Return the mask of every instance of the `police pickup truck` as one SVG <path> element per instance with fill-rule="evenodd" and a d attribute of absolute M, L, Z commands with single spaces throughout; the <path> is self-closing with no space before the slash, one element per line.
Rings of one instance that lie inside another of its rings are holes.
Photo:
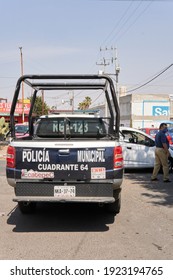
<path fill-rule="evenodd" d="M 97 203 L 102 205 L 110 212 L 117 214 L 120 210 L 120 200 L 121 186 L 123 178 L 123 163 L 122 148 L 119 143 L 119 125 L 120 117 L 119 108 L 112 79 L 108 76 L 102 75 L 25 75 L 18 79 L 11 108 L 10 120 L 10 124 L 12 139 L 7 149 L 7 160 L 6 173 L 8 184 L 14 187 L 15 196 L 13 201 L 18 202 L 18 206 L 21 212 L 25 214 L 33 212 L 37 202 L 68 202 Z M 98 111 L 77 113 L 73 110 L 65 114 L 58 113 L 45 115 L 38 117 L 36 122 L 33 126 L 33 110 L 36 97 L 38 92 L 44 90 L 45 94 L 54 91 L 58 94 L 65 90 L 67 91 L 72 90 L 76 93 L 86 90 L 92 94 L 103 93 L 105 102 L 107 105 L 107 116 L 101 116 Z M 29 135 L 17 139 L 15 133 L 15 110 L 22 83 L 34 89 L 29 115 Z"/>

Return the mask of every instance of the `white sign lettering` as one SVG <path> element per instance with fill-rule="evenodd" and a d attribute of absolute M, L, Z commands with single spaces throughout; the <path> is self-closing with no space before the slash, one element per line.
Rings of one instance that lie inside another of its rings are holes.
<path fill-rule="evenodd" d="M 170 115 L 170 107 L 168 106 L 153 106 L 152 111 L 152 115 L 155 116 L 159 116 L 163 115 L 164 116 L 165 115 L 166 116 Z"/>
<path fill-rule="evenodd" d="M 78 171 L 79 169 L 78 164 L 38 164 L 38 170 L 56 170 L 60 171 L 63 170 L 67 171 L 65 170 L 70 171 Z"/>
<path fill-rule="evenodd" d="M 79 150 L 77 153 L 77 161 L 80 162 L 105 162 L 104 151 L 105 150 Z"/>
<path fill-rule="evenodd" d="M 49 152 L 45 150 L 23 150 L 22 155 L 22 162 L 47 162 L 51 161 L 49 159 Z"/>
<path fill-rule="evenodd" d="M 156 116 L 159 115 L 157 116 L 162 115 L 168 116 L 169 115 L 169 111 L 167 110 L 162 110 L 162 108 L 156 108 L 155 110 L 155 114 Z"/>

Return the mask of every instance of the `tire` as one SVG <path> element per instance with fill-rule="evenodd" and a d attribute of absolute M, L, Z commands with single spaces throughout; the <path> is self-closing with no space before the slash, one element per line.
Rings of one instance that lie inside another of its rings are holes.
<path fill-rule="evenodd" d="M 18 201 L 18 206 L 20 210 L 21 213 L 24 214 L 29 214 L 34 213 L 36 206 L 36 202 L 30 202 L 20 201 L 19 203 Z"/>
<path fill-rule="evenodd" d="M 115 215 L 119 213 L 120 212 L 121 204 L 121 196 L 119 196 L 119 198 L 112 203 L 107 204 L 105 205 L 106 209 L 106 211 Z"/>

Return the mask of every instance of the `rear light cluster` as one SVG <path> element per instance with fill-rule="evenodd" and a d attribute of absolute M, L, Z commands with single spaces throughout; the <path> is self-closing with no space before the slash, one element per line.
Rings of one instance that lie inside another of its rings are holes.
<path fill-rule="evenodd" d="M 16 162 L 15 152 L 15 148 L 11 146 L 8 146 L 7 153 L 6 161 L 7 163 L 7 167 L 11 168 L 15 168 Z"/>
<path fill-rule="evenodd" d="M 118 146 L 114 148 L 114 169 L 116 169 L 123 168 L 123 156 L 122 147 L 120 146 Z"/>

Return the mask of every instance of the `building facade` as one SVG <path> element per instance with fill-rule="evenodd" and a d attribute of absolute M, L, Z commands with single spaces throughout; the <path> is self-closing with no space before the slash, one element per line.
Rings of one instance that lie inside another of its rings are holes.
<path fill-rule="evenodd" d="M 22 123 L 23 121 L 22 122 L 23 118 L 25 123 L 26 122 L 28 122 L 28 116 L 30 108 L 30 102 L 31 101 L 27 100 L 26 101 L 24 104 L 24 109 L 22 103 L 20 102 L 17 103 L 15 112 L 14 117 L 15 115 L 15 122 L 18 123 Z M 0 98 L 0 118 L 3 117 L 4 117 L 6 122 L 10 122 L 10 118 L 11 102 L 7 102 L 7 99 Z M 24 113 L 24 117 L 23 115 Z"/>
<path fill-rule="evenodd" d="M 161 121 L 173 120 L 173 96 L 166 94 L 140 94 L 132 93 L 134 94 L 120 95 L 119 99 L 120 113 L 120 125 L 125 126 L 136 128 L 153 127 L 151 126 L 158 127 Z M 91 109 L 100 109 L 101 115 L 105 115 L 105 104 L 97 106 Z M 109 112 L 108 115 L 109 117 Z"/>
<path fill-rule="evenodd" d="M 158 127 L 160 123 L 160 122 L 168 120 L 173 120 L 173 101 L 172 97 L 166 94 L 144 94 L 136 94 L 132 93 L 134 94 L 125 95 L 120 97 L 119 101 L 121 116 L 121 125 L 137 128 L 152 127 L 150 126 Z"/>

